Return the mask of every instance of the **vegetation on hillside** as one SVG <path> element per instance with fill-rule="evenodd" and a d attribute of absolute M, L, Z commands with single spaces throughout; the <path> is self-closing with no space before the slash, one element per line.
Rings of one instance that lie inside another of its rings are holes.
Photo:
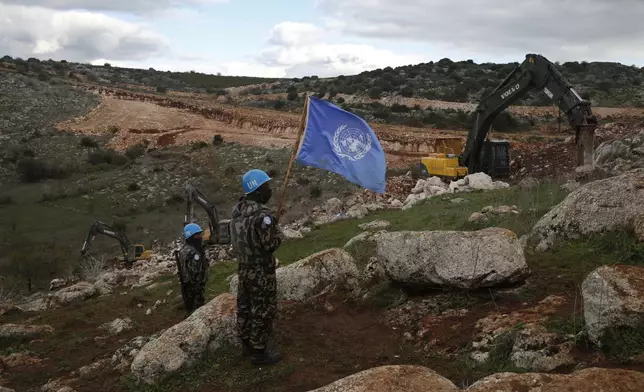
<path fill-rule="evenodd" d="M 470 60 L 454 62 L 449 59 L 443 59 L 437 62 L 424 63 L 393 68 L 389 67 L 363 72 L 357 75 L 321 79 L 314 76 L 280 82 L 278 86 L 264 92 L 293 92 L 314 91 L 320 96 L 332 98 L 338 94 L 365 96 L 376 99 L 386 96 L 398 96 L 457 102 L 476 102 L 491 92 L 520 63 L 499 64 L 487 63 L 477 64 Z M 619 63 L 597 62 L 567 62 L 556 65 L 562 74 L 582 96 L 587 96 L 595 106 L 644 106 L 644 96 L 641 92 L 640 86 L 644 80 L 644 70 L 635 66 L 627 66 Z M 551 100 L 539 91 L 529 93 L 515 104 L 523 105 L 552 105 Z"/>
<path fill-rule="evenodd" d="M 111 85 L 125 84 L 138 85 L 155 88 L 159 92 L 163 93 L 169 89 L 181 91 L 206 92 L 212 94 L 225 95 L 225 88 L 273 82 L 279 79 L 271 78 L 240 76 L 224 76 L 220 74 L 214 75 L 201 73 L 193 71 L 185 72 L 158 71 L 152 68 L 146 69 L 138 69 L 114 67 L 107 63 L 101 66 L 88 64 L 69 62 L 63 60 L 59 62 L 51 60 L 42 61 L 35 58 L 30 58 L 26 60 L 5 56 L 0 59 L 0 64 L 4 63 L 5 67 L 23 73 L 35 73 L 39 79 L 45 81 L 54 76 L 65 77 L 102 84 Z"/>

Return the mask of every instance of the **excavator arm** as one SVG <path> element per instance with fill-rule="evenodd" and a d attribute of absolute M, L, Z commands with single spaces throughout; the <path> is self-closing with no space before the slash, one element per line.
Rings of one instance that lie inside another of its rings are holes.
<path fill-rule="evenodd" d="M 127 237 L 124 233 L 120 233 L 110 226 L 100 221 L 95 221 L 90 227 L 90 229 L 82 247 L 81 252 L 81 256 L 86 256 L 90 249 L 92 242 L 98 233 L 115 239 L 119 242 L 126 262 L 128 261 L 128 251 L 130 243 Z"/>
<path fill-rule="evenodd" d="M 187 199 L 187 208 L 184 220 L 184 225 L 195 222 L 194 209 L 194 203 L 195 203 L 202 207 L 206 212 L 209 218 L 209 227 L 211 236 L 215 234 L 215 229 L 219 221 L 216 208 L 201 192 L 189 183 L 186 187 Z"/>
<path fill-rule="evenodd" d="M 230 244 L 230 219 L 221 220 L 219 219 L 217 209 L 201 192 L 189 183 L 186 187 L 187 199 L 187 208 L 184 220 L 184 226 L 195 221 L 194 212 L 194 203 L 200 205 L 206 212 L 209 218 L 209 224 L 210 236 L 208 243 L 223 245 L 226 244 Z"/>
<path fill-rule="evenodd" d="M 485 148 L 486 139 L 495 117 L 532 89 L 540 89 L 567 115 L 570 125 L 575 129 L 577 138 L 582 128 L 592 128 L 597 126 L 597 120 L 591 110 L 590 102 L 581 98 L 578 94 L 551 62 L 541 55 L 533 54 L 527 54 L 524 62 L 519 65 L 487 96 L 482 99 L 474 113 L 474 125 L 469 133 L 466 146 L 460 160 L 460 164 L 467 167 L 469 173 L 486 172 L 490 171 L 496 174 L 507 174 L 509 170 L 509 157 L 507 153 L 501 158 L 502 164 L 496 165 L 490 162 L 498 152 Z"/>

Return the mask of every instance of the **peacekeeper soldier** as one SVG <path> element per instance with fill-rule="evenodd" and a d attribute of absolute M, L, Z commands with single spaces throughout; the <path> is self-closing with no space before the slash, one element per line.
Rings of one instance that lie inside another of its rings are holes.
<path fill-rule="evenodd" d="M 281 243 L 282 239 L 277 221 L 265 205 L 273 195 L 269 183 L 271 179 L 263 170 L 253 169 L 244 174 L 242 181 L 242 187 L 245 194 L 233 209 L 231 223 L 231 241 L 238 258 L 238 275 L 237 322 L 238 335 L 242 341 L 244 356 L 251 356 L 251 363 L 255 365 L 270 365 L 278 362 L 283 358 L 279 352 L 268 352 L 267 343 L 273 329 L 273 322 L 277 312 L 277 299 L 276 260 L 273 254 Z"/>
<path fill-rule="evenodd" d="M 202 229 L 198 224 L 190 223 L 184 227 L 185 246 L 178 252 L 179 274 L 181 286 L 181 290 L 187 317 L 204 304 L 204 299 L 205 287 L 208 277 L 209 262 L 206 258 L 202 245 Z"/>

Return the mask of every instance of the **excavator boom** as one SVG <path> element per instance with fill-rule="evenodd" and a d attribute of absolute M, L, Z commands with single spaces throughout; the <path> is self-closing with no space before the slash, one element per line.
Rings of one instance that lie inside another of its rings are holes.
<path fill-rule="evenodd" d="M 110 226 L 100 221 L 96 221 L 91 225 L 87 236 L 81 249 L 81 254 L 84 256 L 89 252 L 92 242 L 97 234 L 101 234 L 115 239 L 119 242 L 126 262 L 128 261 L 128 250 L 130 246 L 130 243 L 125 233 L 120 233 Z"/>
<path fill-rule="evenodd" d="M 219 220 L 217 209 L 201 192 L 192 185 L 188 184 L 186 187 L 187 200 L 186 213 L 184 217 L 184 225 L 195 222 L 194 209 L 194 203 L 195 203 L 202 207 L 206 212 L 209 218 L 209 227 L 210 235 L 209 242 L 220 244 L 228 244 L 230 240 L 229 237 L 229 228 L 228 224 L 229 220 Z"/>
<path fill-rule="evenodd" d="M 467 167 L 470 174 L 482 171 L 492 175 L 509 175 L 509 156 L 507 142 L 494 142 L 486 141 L 489 132 L 495 117 L 519 99 L 529 91 L 535 89 L 540 89 L 567 115 L 570 125 L 575 129 L 577 137 L 583 128 L 595 128 L 598 122 L 591 110 L 590 102 L 583 99 L 579 95 L 550 61 L 538 54 L 527 54 L 524 62 L 517 66 L 496 88 L 492 93 L 482 99 L 474 113 L 475 120 L 473 127 L 469 133 L 464 152 L 460 157 L 460 164 Z"/>

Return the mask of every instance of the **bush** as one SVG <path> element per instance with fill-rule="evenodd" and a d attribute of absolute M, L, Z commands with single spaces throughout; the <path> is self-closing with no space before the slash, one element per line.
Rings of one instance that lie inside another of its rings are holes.
<path fill-rule="evenodd" d="M 381 98 L 382 92 L 382 88 L 378 87 L 374 87 L 370 89 L 369 88 L 368 94 L 369 98 L 373 99 L 377 99 Z"/>
<path fill-rule="evenodd" d="M 223 137 L 219 134 L 213 136 L 213 145 L 219 145 L 223 144 Z"/>
<path fill-rule="evenodd" d="M 298 95 L 296 91 L 291 91 L 293 92 L 289 92 L 287 96 L 287 100 L 292 101 L 296 100 L 298 97 Z"/>
<path fill-rule="evenodd" d="M 285 107 L 286 103 L 282 100 L 277 100 L 274 105 L 274 109 L 279 110 L 283 109 Z"/>
<path fill-rule="evenodd" d="M 156 88 L 156 92 L 159 93 L 165 93 L 167 92 L 167 88 L 163 86 L 157 86 Z"/>
<path fill-rule="evenodd" d="M 203 148 L 208 147 L 208 143 L 207 143 L 203 141 L 199 141 L 192 143 L 191 148 L 193 150 L 198 150 Z"/>
<path fill-rule="evenodd" d="M 94 148 L 98 148 L 99 145 L 97 141 L 90 137 L 83 137 L 80 141 L 80 145 L 83 147 Z"/>
<path fill-rule="evenodd" d="M 93 165 L 97 165 L 105 163 L 112 165 L 124 165 L 128 161 L 127 157 L 112 150 L 98 150 L 92 152 L 88 154 L 88 162 Z"/>
<path fill-rule="evenodd" d="M 130 147 L 126 150 L 125 155 L 128 159 L 134 160 L 139 157 L 145 154 L 145 150 L 146 148 L 144 144 L 139 143 L 135 145 Z"/>
<path fill-rule="evenodd" d="M 23 181 L 28 182 L 37 182 L 46 179 L 60 179 L 68 177 L 73 171 L 71 167 L 66 165 L 58 164 L 32 158 L 25 158 L 18 162 L 17 171 Z"/>
<path fill-rule="evenodd" d="M 322 189 L 317 185 L 311 185 L 309 189 L 311 198 L 319 198 L 322 194 Z"/>

